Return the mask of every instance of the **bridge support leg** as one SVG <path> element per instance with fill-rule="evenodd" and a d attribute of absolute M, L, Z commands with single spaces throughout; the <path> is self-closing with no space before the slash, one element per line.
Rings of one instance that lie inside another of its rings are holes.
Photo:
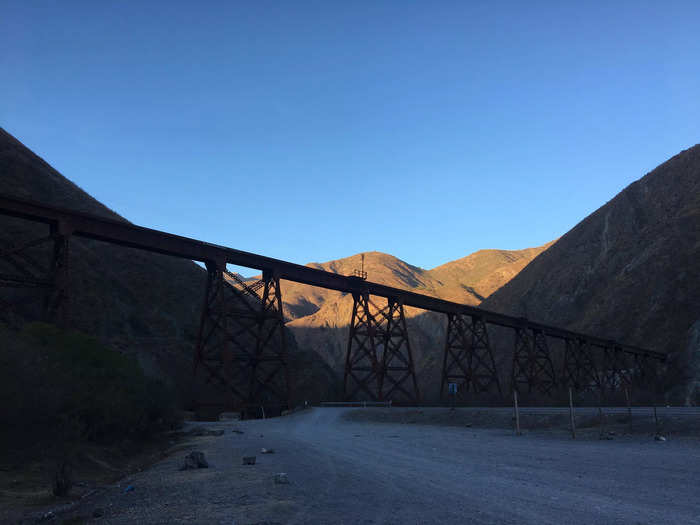
<path fill-rule="evenodd" d="M 556 386 L 556 380 L 554 368 L 551 358 L 546 336 L 542 330 L 533 330 L 534 353 L 533 360 L 533 380 L 542 394 L 549 395 Z"/>
<path fill-rule="evenodd" d="M 263 273 L 263 279 L 265 283 L 258 318 L 258 332 L 255 357 L 251 362 L 251 380 L 249 392 L 249 403 L 254 406 L 260 400 L 264 406 L 278 404 L 282 407 L 291 408 L 291 387 L 289 373 L 287 344 L 286 340 L 282 301 L 282 295 L 279 277 L 270 273 Z"/>
<path fill-rule="evenodd" d="M 277 413 L 289 407 L 289 391 L 288 360 L 281 301 L 279 278 L 265 271 L 262 279 L 253 286 L 236 287 L 237 280 L 225 268 L 225 264 L 221 262 L 208 262 L 206 292 L 194 362 L 195 392 L 194 404 L 202 411 L 212 411 L 224 409 L 241 410 L 247 413 Z M 261 298 L 256 291 L 264 287 Z"/>
<path fill-rule="evenodd" d="M 531 331 L 525 328 L 515 328 L 515 348 L 513 357 L 512 378 L 512 389 L 519 391 L 521 387 L 527 386 L 527 391 L 531 392 L 535 389 L 546 395 L 550 394 L 556 384 L 556 379 L 547 342 L 546 336 L 541 330 L 535 329 Z"/>
<path fill-rule="evenodd" d="M 521 388 L 525 388 L 528 392 L 532 390 L 532 359 L 533 355 L 532 342 L 529 331 L 523 328 L 515 328 L 515 340 L 511 378 L 511 390 L 520 392 Z"/>
<path fill-rule="evenodd" d="M 413 358 L 408 335 L 402 302 L 393 298 L 388 298 L 386 307 L 380 310 L 376 318 L 379 322 L 378 329 L 381 335 L 382 354 L 381 359 L 382 364 L 379 379 L 379 400 L 405 401 L 417 403 L 420 397 Z M 405 384 L 410 380 L 410 384 Z"/>
<path fill-rule="evenodd" d="M 0 240 L 0 289 L 4 290 L 0 297 L 0 319 L 17 328 L 26 321 L 39 319 L 62 326 L 67 325 L 68 297 L 68 250 L 71 231 L 67 224 L 61 223 L 51 223 L 49 235 L 36 236 L 32 239 L 12 244 L 4 240 Z M 46 257 L 47 252 L 51 253 L 48 264 L 40 262 Z M 35 290 L 44 291 L 37 294 Z M 47 250 L 47 245 L 53 246 Z"/>
<path fill-rule="evenodd" d="M 47 295 L 44 308 L 46 320 L 57 324 L 64 327 L 68 325 L 69 299 L 68 291 L 69 285 L 69 245 L 70 233 L 64 225 L 51 225 L 51 234 L 53 238 L 53 250 L 50 269 L 50 278 L 51 286 Z"/>
<path fill-rule="evenodd" d="M 388 298 L 386 307 L 378 308 L 372 301 L 367 293 L 353 295 L 354 301 L 348 341 L 344 379 L 344 399 L 349 400 L 358 400 L 358 396 L 372 400 L 385 400 L 415 402 L 419 402 L 419 391 L 402 302 L 394 298 Z"/>
<path fill-rule="evenodd" d="M 569 386 L 578 391 L 584 391 L 596 389 L 601 389 L 601 380 L 597 369 L 592 351 L 591 346 L 587 341 L 580 339 L 565 339 L 565 348 L 564 361 L 562 375 L 564 382 Z"/>
<path fill-rule="evenodd" d="M 441 399 L 446 397 L 448 383 L 454 383 L 458 384 L 458 394 L 465 394 L 471 390 L 476 393 L 481 392 L 489 392 L 494 384 L 501 396 L 501 388 L 487 330 L 486 324 L 481 317 L 452 314 L 448 314 L 448 319 L 441 385 Z"/>
<path fill-rule="evenodd" d="M 605 364 L 603 374 L 602 373 L 604 388 L 611 393 L 617 391 L 623 391 L 630 388 L 632 377 L 632 368 L 627 355 L 619 346 L 613 344 L 604 349 Z"/>
<path fill-rule="evenodd" d="M 379 399 L 381 370 L 377 358 L 375 339 L 377 335 L 376 322 L 370 310 L 369 293 L 353 293 L 353 308 L 348 339 L 344 378 L 344 399 L 350 401 L 358 400 L 360 395 L 363 398 L 375 401 Z"/>

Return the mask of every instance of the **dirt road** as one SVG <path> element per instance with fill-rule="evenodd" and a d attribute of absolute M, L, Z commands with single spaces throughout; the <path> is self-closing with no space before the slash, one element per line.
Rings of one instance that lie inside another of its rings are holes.
<path fill-rule="evenodd" d="M 241 525 L 257 523 L 328 524 L 458 524 L 700 524 L 700 444 L 696 439 L 656 442 L 644 435 L 609 441 L 564 439 L 560 436 L 530 435 L 516 437 L 508 430 L 347 421 L 343 416 L 344 408 L 317 408 L 286 417 L 266 420 L 207 424 L 208 428 L 225 428 L 225 436 L 196 438 L 191 447 L 204 451 L 212 468 L 178 472 L 184 452 L 175 455 L 95 497 L 74 514 L 98 523 L 220 523 Z M 290 484 L 274 484 L 274 473 L 287 472 Z M 242 455 L 257 455 L 256 466 L 241 465 Z M 276 453 L 260 455 L 260 447 L 274 448 Z M 94 509 L 101 509 L 102 517 L 91 518 Z"/>

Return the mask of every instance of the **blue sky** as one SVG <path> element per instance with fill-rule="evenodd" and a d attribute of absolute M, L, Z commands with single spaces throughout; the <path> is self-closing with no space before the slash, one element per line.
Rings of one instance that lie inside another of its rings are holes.
<path fill-rule="evenodd" d="M 427 269 L 482 248 L 516 249 L 539 245 L 561 235 L 632 182 L 679 151 L 700 142 L 700 2 L 518 2 L 15 2 L 0 1 L 0 124 L 81 187 L 135 223 L 296 262 L 323 261 L 372 250 L 385 251 Z"/>

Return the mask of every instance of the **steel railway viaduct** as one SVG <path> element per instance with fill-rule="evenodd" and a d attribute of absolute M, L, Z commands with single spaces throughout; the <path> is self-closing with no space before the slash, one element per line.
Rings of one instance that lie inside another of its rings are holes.
<path fill-rule="evenodd" d="M 665 354 L 486 310 L 366 281 L 366 275 L 345 276 L 110 219 L 0 195 L 0 214 L 48 225 L 45 236 L 24 240 L 0 249 L 0 260 L 11 273 L 0 273 L 0 288 L 27 287 L 44 290 L 44 312 L 47 320 L 66 323 L 70 238 L 81 237 L 201 262 L 207 269 L 206 289 L 194 359 L 194 376 L 210 389 L 224 389 L 231 408 L 265 407 L 282 409 L 289 406 L 290 384 L 280 281 L 286 280 L 352 294 L 354 302 L 347 346 L 344 377 L 345 398 L 417 402 L 420 397 L 403 308 L 408 306 L 443 314 L 448 318 L 443 357 L 441 395 L 446 396 L 449 383 L 458 383 L 460 393 L 502 391 L 488 330 L 490 325 L 512 330 L 513 338 L 510 390 L 522 392 L 538 392 L 546 396 L 562 385 L 580 390 L 614 391 L 633 386 L 647 387 L 653 383 L 657 365 L 665 361 Z M 262 278 L 253 284 L 243 281 L 226 269 L 227 263 L 262 270 Z M 52 246 L 48 270 L 27 254 L 28 249 L 45 244 Z M 563 340 L 563 355 L 553 361 L 549 341 Z M 12 307 L 0 297 L 0 309 Z M 204 405 L 210 401 L 205 393 L 199 401 Z"/>

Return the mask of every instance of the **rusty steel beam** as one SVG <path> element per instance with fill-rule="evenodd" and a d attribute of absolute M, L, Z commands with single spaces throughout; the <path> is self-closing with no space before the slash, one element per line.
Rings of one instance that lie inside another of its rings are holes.
<path fill-rule="evenodd" d="M 35 202 L 0 195 L 0 214 L 46 223 L 61 223 L 69 225 L 74 235 L 106 242 L 208 263 L 223 264 L 227 263 L 272 272 L 281 279 L 354 294 L 370 293 L 371 295 L 401 300 L 403 305 L 448 314 L 478 316 L 486 323 L 517 329 L 525 326 L 531 330 L 539 330 L 544 336 L 562 339 L 584 339 L 591 345 L 603 347 L 615 344 L 625 352 L 665 362 L 665 354 L 638 347 L 620 344 L 610 340 L 559 328 L 481 309 L 375 283 L 351 276 L 345 276 L 281 260 L 133 225 L 127 222 L 45 205 Z"/>

